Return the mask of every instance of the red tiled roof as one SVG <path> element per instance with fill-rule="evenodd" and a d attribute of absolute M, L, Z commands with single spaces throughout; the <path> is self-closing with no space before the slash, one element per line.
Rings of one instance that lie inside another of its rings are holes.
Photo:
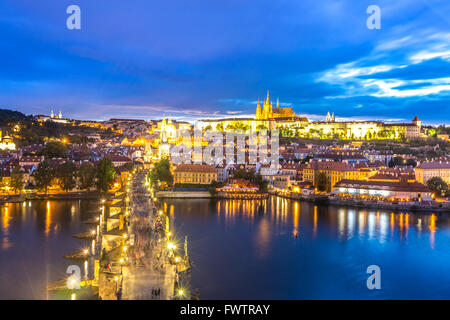
<path fill-rule="evenodd" d="M 355 171 L 358 170 L 354 167 L 348 164 L 343 162 L 327 161 L 319 161 L 315 160 L 310 162 L 309 162 L 306 168 L 307 169 L 322 170 L 343 171 Z"/>
<path fill-rule="evenodd" d="M 108 154 L 104 156 L 109 159 L 113 162 L 131 162 L 131 159 L 125 156 L 113 154 Z"/>
<path fill-rule="evenodd" d="M 177 172 L 204 172 L 217 173 L 217 171 L 214 167 L 210 165 L 196 164 L 179 164 L 174 171 Z"/>
<path fill-rule="evenodd" d="M 450 162 L 444 162 L 438 161 L 440 162 L 434 161 L 432 162 L 426 162 L 422 163 L 418 166 L 416 167 L 419 169 L 450 169 Z"/>

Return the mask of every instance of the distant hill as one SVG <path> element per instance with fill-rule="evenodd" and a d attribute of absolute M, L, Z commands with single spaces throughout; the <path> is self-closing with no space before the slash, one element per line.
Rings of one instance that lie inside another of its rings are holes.
<path fill-rule="evenodd" d="M 26 115 L 18 111 L 14 111 L 6 109 L 0 109 L 0 125 L 5 125 L 10 122 L 14 122 L 21 121 L 29 119 Z"/>

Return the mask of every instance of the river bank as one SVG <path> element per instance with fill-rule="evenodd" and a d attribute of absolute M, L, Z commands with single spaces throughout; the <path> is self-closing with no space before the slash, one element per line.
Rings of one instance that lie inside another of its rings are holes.
<path fill-rule="evenodd" d="M 0 204 L 7 203 L 20 203 L 25 201 L 36 200 L 97 200 L 103 197 L 110 197 L 114 195 L 114 193 L 102 193 L 97 191 L 85 190 L 87 191 L 63 192 L 65 193 L 50 194 L 30 193 L 18 195 L 4 195 L 0 196 Z"/>
<path fill-rule="evenodd" d="M 408 211 L 415 212 L 429 212 L 450 213 L 450 205 L 443 203 L 439 205 L 422 205 L 421 203 L 411 202 L 397 202 L 399 203 L 391 202 L 384 202 L 349 199 L 343 199 L 335 197 L 331 197 L 326 195 L 313 195 L 305 196 L 299 193 L 270 191 L 270 194 L 280 197 L 295 200 L 311 202 L 321 205 L 332 205 L 345 207 L 366 208 L 368 209 L 385 210 L 400 212 Z"/>
<path fill-rule="evenodd" d="M 349 199 L 345 199 L 324 195 L 305 195 L 284 191 L 277 191 L 271 190 L 268 194 L 284 198 L 315 203 L 319 205 L 333 205 L 347 207 L 363 208 L 381 210 L 386 210 L 400 212 L 408 211 L 415 212 L 429 212 L 450 213 L 450 205 L 446 203 L 440 203 L 436 205 L 423 205 L 422 203 L 410 202 L 385 202 Z M 216 199 L 232 199 L 241 200 L 262 199 L 267 198 L 267 196 L 255 197 L 250 197 L 245 194 L 241 196 L 237 194 L 232 195 L 221 193 L 214 196 L 208 192 L 182 191 L 161 191 L 156 193 L 156 197 L 160 199 L 199 199 L 203 198 Z"/>
<path fill-rule="evenodd" d="M 246 192 L 240 193 L 235 192 L 235 193 L 218 192 L 217 194 L 213 195 L 208 191 L 160 191 L 156 193 L 156 198 L 163 199 L 233 199 L 250 200 L 265 199 L 270 195 L 267 193 L 250 193 Z"/>

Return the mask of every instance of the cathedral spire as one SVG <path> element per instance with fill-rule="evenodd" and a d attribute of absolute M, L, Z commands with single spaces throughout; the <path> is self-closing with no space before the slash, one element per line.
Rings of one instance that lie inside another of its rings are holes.
<path fill-rule="evenodd" d="M 268 89 L 267 94 L 266 103 L 269 104 L 270 103 L 269 96 L 269 91 Z"/>
<path fill-rule="evenodd" d="M 269 107 L 268 116 L 268 118 L 273 118 L 273 109 L 272 107 L 273 105 L 271 100 Z"/>
<path fill-rule="evenodd" d="M 259 120 L 261 117 L 262 110 L 261 109 L 260 103 L 260 99 L 258 96 L 258 101 L 256 111 L 256 120 Z"/>
<path fill-rule="evenodd" d="M 277 110 L 279 107 L 279 98 L 277 98 Z"/>

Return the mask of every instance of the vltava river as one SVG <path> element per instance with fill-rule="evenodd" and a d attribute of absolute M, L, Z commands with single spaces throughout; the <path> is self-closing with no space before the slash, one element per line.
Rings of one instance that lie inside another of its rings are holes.
<path fill-rule="evenodd" d="M 63 258 L 64 255 L 92 245 L 86 241 L 74 238 L 75 234 L 89 230 L 90 226 L 81 222 L 92 217 L 95 212 L 99 213 L 99 206 L 91 201 L 84 201 L 75 200 L 71 201 L 60 200 L 56 201 L 32 201 L 21 203 L 11 203 L 0 206 L 1 213 L 0 226 L 0 299 L 47 299 L 46 284 L 59 280 L 67 276 L 66 271 L 67 267 L 78 263 Z M 82 263 L 80 264 L 82 276 L 88 275 L 93 266 Z"/>
<path fill-rule="evenodd" d="M 164 208 L 168 212 L 179 235 L 187 234 L 191 258 L 194 264 L 193 277 L 193 286 L 199 289 L 201 299 L 443 299 L 450 299 L 450 220 L 448 215 L 380 212 L 348 208 L 322 207 L 303 202 L 272 197 L 267 200 L 254 201 L 234 200 L 169 200 L 164 202 Z M 381 290 L 368 290 L 366 283 L 368 276 L 366 270 L 369 265 L 378 265 L 381 270 Z"/>
<path fill-rule="evenodd" d="M 169 215 L 178 236 L 179 248 L 183 247 L 184 235 L 188 236 L 189 250 L 193 264 L 193 288 L 199 288 L 201 299 L 348 299 L 443 298 L 450 299 L 450 218 L 446 215 L 379 212 L 367 210 L 315 206 L 311 204 L 272 197 L 263 201 L 203 200 L 172 200 L 163 202 L 163 207 Z M 0 232 L 0 299 L 47 299 L 45 288 L 47 283 L 64 278 L 67 266 L 75 263 L 62 257 L 89 244 L 72 236 L 90 228 L 82 222 L 99 210 L 95 202 L 77 201 L 35 201 L 22 204 L 8 204 L 1 207 Z M 366 267 L 374 264 L 381 267 L 381 290 L 368 290 L 366 286 Z"/>

